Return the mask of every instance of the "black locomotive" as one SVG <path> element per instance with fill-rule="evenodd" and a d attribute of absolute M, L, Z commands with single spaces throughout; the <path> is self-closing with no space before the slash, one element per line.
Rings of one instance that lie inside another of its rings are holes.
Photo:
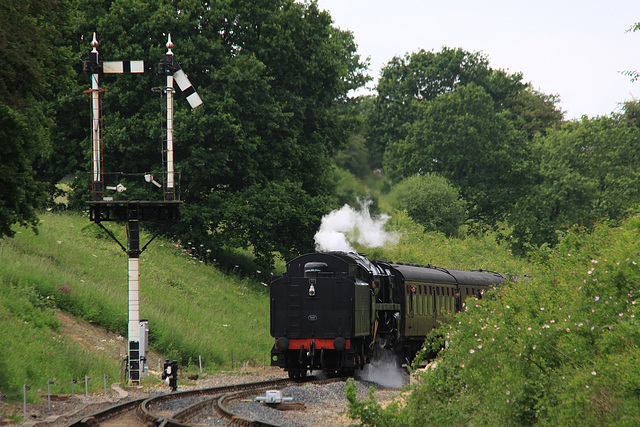
<path fill-rule="evenodd" d="M 452 314 L 461 310 L 466 298 L 479 295 L 491 286 L 504 283 L 507 278 L 496 272 L 452 270 L 425 265 L 417 265 L 368 260 L 365 256 L 356 253 L 328 252 L 303 255 L 289 262 L 285 273 L 270 283 L 270 331 L 276 342 L 271 351 L 271 365 L 284 368 L 292 378 L 302 378 L 311 370 L 351 375 L 356 368 L 362 369 L 371 359 L 376 348 L 389 348 L 400 361 L 411 361 L 421 347 L 427 333 Z"/>

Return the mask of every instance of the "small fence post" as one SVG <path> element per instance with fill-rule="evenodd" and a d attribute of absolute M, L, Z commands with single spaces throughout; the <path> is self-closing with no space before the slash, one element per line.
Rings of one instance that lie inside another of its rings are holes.
<path fill-rule="evenodd" d="M 86 375 L 85 376 L 85 397 L 88 398 L 88 380 L 91 378 Z"/>
<path fill-rule="evenodd" d="M 27 397 L 26 399 L 27 390 L 30 390 L 30 387 L 25 384 L 23 386 L 23 418 L 26 422 L 27 416 Z"/>
<path fill-rule="evenodd" d="M 200 354 L 199 356 L 199 363 L 200 375 L 202 375 L 202 358 Z"/>
<path fill-rule="evenodd" d="M 50 388 L 50 384 L 52 384 L 55 382 L 48 379 L 47 382 L 47 391 L 48 409 L 50 412 L 51 408 L 51 404 L 50 395 L 51 397 Z"/>
<path fill-rule="evenodd" d="M 103 375 L 104 383 L 104 396 L 107 397 L 107 393 L 106 382 L 107 378 L 110 378 L 110 375 L 106 373 Z"/>

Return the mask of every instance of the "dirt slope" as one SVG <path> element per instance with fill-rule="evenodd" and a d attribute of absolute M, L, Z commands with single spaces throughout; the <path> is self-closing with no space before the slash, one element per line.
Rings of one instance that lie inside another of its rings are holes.
<path fill-rule="evenodd" d="M 61 323 L 60 333 L 65 336 L 71 341 L 76 342 L 82 346 L 88 352 L 103 353 L 115 360 L 121 360 L 127 356 L 128 338 L 114 332 L 108 331 L 98 326 L 83 320 L 80 320 L 69 314 L 60 311 L 55 315 Z M 164 356 L 156 352 L 151 351 L 149 354 L 149 366 L 151 370 L 157 370 L 157 364 L 159 359 L 163 361 L 165 360 Z"/>

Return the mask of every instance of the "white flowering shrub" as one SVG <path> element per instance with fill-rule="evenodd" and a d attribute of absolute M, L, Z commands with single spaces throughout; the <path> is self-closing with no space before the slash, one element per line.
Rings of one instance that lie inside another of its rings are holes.
<path fill-rule="evenodd" d="M 512 425 L 533 424 L 568 425 L 578 422 L 582 425 L 640 425 L 640 329 L 638 325 L 640 293 L 640 218 L 634 217 L 617 229 L 599 225 L 590 235 L 576 228 L 554 249 L 539 252 L 535 258 L 536 271 L 534 279 L 519 281 L 485 294 L 482 300 L 468 302 L 468 310 L 457 315 L 454 322 L 439 331 L 448 336 L 448 347 L 440 352 L 437 368 L 423 374 L 404 407 L 386 413 L 399 425 L 419 425 L 415 423 Z"/>

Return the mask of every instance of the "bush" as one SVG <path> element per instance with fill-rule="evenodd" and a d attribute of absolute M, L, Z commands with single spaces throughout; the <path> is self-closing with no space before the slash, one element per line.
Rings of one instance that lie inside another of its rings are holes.
<path fill-rule="evenodd" d="M 433 174 L 418 174 L 404 180 L 392 188 L 389 197 L 391 203 L 394 208 L 400 210 L 407 210 L 408 214 L 418 223 L 424 226 L 426 231 L 439 231 L 448 236 L 457 236 L 459 228 L 466 219 L 466 202 L 462 199 L 457 191 L 446 178 Z"/>
<path fill-rule="evenodd" d="M 467 300 L 468 310 L 457 315 L 454 322 L 441 328 L 450 345 L 438 355 L 436 368 L 422 374 L 400 415 L 395 408 L 386 414 L 369 401 L 366 405 L 349 404 L 353 413 L 364 413 L 360 420 L 375 416 L 397 420 L 396 425 L 454 424 L 491 425 L 526 425 L 535 424 L 566 425 L 578 422 L 584 425 L 640 425 L 640 366 L 636 363 L 640 355 L 640 331 L 638 324 L 640 297 L 640 249 L 637 244 L 640 234 L 640 217 L 634 217 L 618 229 L 599 225 L 591 235 L 576 228 L 554 249 L 537 252 L 535 280 L 523 280 L 491 291 L 480 300 Z"/>

